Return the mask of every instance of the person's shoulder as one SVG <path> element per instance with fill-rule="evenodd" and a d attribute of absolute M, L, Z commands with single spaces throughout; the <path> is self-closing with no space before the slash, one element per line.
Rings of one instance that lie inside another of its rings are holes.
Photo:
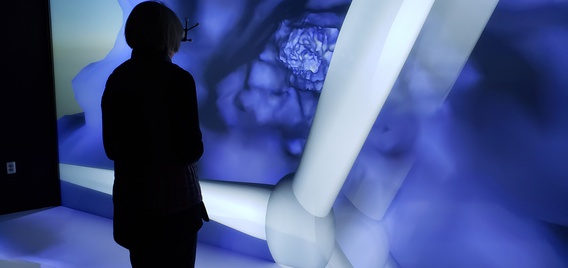
<path fill-rule="evenodd" d="M 190 81 L 194 82 L 194 78 L 192 74 L 186 70 L 180 67 L 179 65 L 172 63 L 171 66 L 172 70 L 177 77 L 185 81 Z"/>
<path fill-rule="evenodd" d="M 109 77 L 111 77 L 119 75 L 122 73 L 127 72 L 127 70 L 131 68 L 132 63 L 133 65 L 132 60 L 128 59 L 115 68 L 111 73 Z"/>

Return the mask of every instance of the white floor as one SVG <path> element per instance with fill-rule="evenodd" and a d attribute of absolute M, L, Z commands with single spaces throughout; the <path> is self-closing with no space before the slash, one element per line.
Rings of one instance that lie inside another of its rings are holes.
<path fill-rule="evenodd" d="M 56 207 L 48 209 L 4 215 L 0 216 L 0 268 L 116 268 L 131 267 L 129 262 L 128 251 L 115 243 L 112 237 L 112 220 L 100 217 L 63 207 Z M 281 266 L 276 264 L 205 244 L 199 243 L 197 251 L 196 267 L 218 268 L 229 267 L 264 268 L 276 268 Z"/>

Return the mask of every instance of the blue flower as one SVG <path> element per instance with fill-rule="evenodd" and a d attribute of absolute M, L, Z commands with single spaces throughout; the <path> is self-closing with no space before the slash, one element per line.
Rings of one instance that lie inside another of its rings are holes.
<path fill-rule="evenodd" d="M 292 86 L 300 90 L 305 90 L 321 92 L 323 85 L 337 40 L 339 29 L 334 27 L 326 27 L 315 25 L 305 25 L 295 26 L 289 21 L 283 21 L 275 36 L 279 50 L 279 59 L 290 71 L 289 81 Z"/>

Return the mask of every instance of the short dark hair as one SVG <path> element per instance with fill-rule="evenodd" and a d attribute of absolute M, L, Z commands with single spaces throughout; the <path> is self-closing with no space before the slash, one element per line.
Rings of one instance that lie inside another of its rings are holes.
<path fill-rule="evenodd" d="M 138 49 L 151 50 L 169 53 L 176 53 L 179 49 L 184 31 L 181 22 L 175 13 L 169 8 L 162 3 L 157 1 L 145 1 L 135 6 L 127 19 L 125 27 L 125 38 L 128 45 L 133 49 Z"/>

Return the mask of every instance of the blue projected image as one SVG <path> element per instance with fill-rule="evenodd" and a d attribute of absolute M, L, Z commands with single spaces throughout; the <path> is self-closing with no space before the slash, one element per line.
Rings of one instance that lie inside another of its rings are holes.
<path fill-rule="evenodd" d="M 568 68 L 568 19 L 568 3 L 560 1 L 528 1 L 500 0 L 494 10 L 481 4 L 464 1 L 431 1 L 432 5 L 424 8 L 427 20 L 415 22 L 421 30 L 393 80 L 379 114 L 369 124 L 368 132 L 341 182 L 322 174 L 321 184 L 337 184 L 339 188 L 331 207 L 322 218 L 299 189 L 308 185 L 297 182 L 307 158 L 330 159 L 330 154 L 317 156 L 318 140 L 328 140 L 313 134 L 312 126 L 342 120 L 321 111 L 346 111 L 350 94 L 369 94 L 376 85 L 356 83 L 374 74 L 381 79 L 371 82 L 382 85 L 388 74 L 364 73 L 374 56 L 345 48 L 346 43 L 365 48 L 359 40 L 377 41 L 381 38 L 357 39 L 372 32 L 396 33 L 397 21 L 414 1 L 316 0 L 295 1 L 275 0 L 254 1 L 246 0 L 162 1 L 183 18 L 201 25 L 188 33 L 193 43 L 184 43 L 172 61 L 192 73 L 196 79 L 205 152 L 199 163 L 200 175 L 204 180 L 204 198 L 215 222 L 205 228 L 202 241 L 235 250 L 242 244 L 254 245 L 255 255 L 286 265 L 299 264 L 294 257 L 283 256 L 281 247 L 271 228 L 278 230 L 277 217 L 270 211 L 280 199 L 304 208 L 289 218 L 319 220 L 314 229 L 329 236 L 316 243 L 324 256 L 310 263 L 325 264 L 344 256 L 338 263 L 364 267 L 568 267 L 568 133 L 568 77 L 564 74 Z M 66 165 L 111 170 L 114 164 L 104 155 L 101 136 L 100 100 L 106 79 L 115 68 L 131 56 L 121 27 L 105 58 L 80 67 L 70 83 L 81 111 L 71 110 L 58 118 L 60 163 Z M 476 17 L 480 36 L 471 31 L 451 31 L 468 18 L 467 14 L 484 11 L 490 18 L 486 24 Z M 369 15 L 369 27 L 350 27 L 357 16 L 365 18 L 363 4 L 392 8 L 393 12 L 378 10 Z M 140 0 L 117 0 L 123 23 L 130 11 Z M 353 129 L 346 129 L 330 148 L 351 143 Z M 333 87 L 330 81 L 354 86 L 342 88 L 340 101 L 331 102 Z M 459 16 L 443 12 L 460 6 L 475 5 Z M 372 26 L 376 17 L 389 21 L 394 30 Z M 389 42 L 368 49 L 389 51 Z M 357 59 L 349 65 L 337 66 L 334 61 Z M 369 74 L 364 77 L 351 76 L 338 78 L 342 73 Z M 343 114 L 352 121 L 364 121 L 363 117 Z M 413 24 L 403 27 L 405 35 L 409 35 Z M 331 171 L 339 162 L 325 162 Z M 367 113 L 365 102 L 355 106 Z M 55 37 L 64 28 L 52 28 Z M 68 9 L 57 16 L 70 16 Z M 397 69 L 392 61 L 387 69 Z"/>
<path fill-rule="evenodd" d="M 205 141 L 209 148 L 202 162 L 211 157 L 217 165 L 222 160 L 217 155 L 224 154 L 228 165 L 234 166 L 243 164 L 230 151 L 246 151 L 257 161 L 246 160 L 249 163 L 266 166 L 265 170 L 255 169 L 236 178 L 234 172 L 229 172 L 233 180 L 252 180 L 274 184 L 269 178 L 278 178 L 294 170 L 304 145 L 342 21 L 351 1 L 337 1 L 329 6 L 296 2 L 292 5 L 276 1 L 266 6 L 245 6 L 245 1 L 235 1 L 229 7 L 222 1 L 207 4 L 201 13 L 189 4 L 168 3 L 181 17 L 195 18 L 202 25 L 189 32 L 194 41 L 190 44 L 184 44 L 174 58 L 174 62 L 199 77 L 198 82 L 202 122 L 206 132 L 210 131 L 212 135 L 205 135 Z M 101 124 L 99 102 L 106 78 L 115 67 L 130 56 L 130 50 L 119 35 L 113 49 L 103 60 L 90 64 L 81 70 L 72 80 L 75 97 L 84 113 L 67 115 L 60 119 L 60 159 L 61 163 L 112 169 L 112 162 L 108 161 L 102 150 L 100 131 Z M 252 20 L 243 14 L 256 12 L 263 14 L 263 18 Z M 215 174 L 216 167 L 211 167 L 211 178 L 230 179 L 227 175 Z M 120 1 L 122 6 L 131 8 L 139 1 Z M 245 143 L 246 147 L 231 149 L 227 147 Z M 260 164 L 261 159 L 272 162 L 274 166 Z M 207 173 L 208 168 L 202 167 L 201 171 Z M 124 17 L 131 11 L 127 8 Z M 274 159 L 266 158 L 274 154 Z"/>

